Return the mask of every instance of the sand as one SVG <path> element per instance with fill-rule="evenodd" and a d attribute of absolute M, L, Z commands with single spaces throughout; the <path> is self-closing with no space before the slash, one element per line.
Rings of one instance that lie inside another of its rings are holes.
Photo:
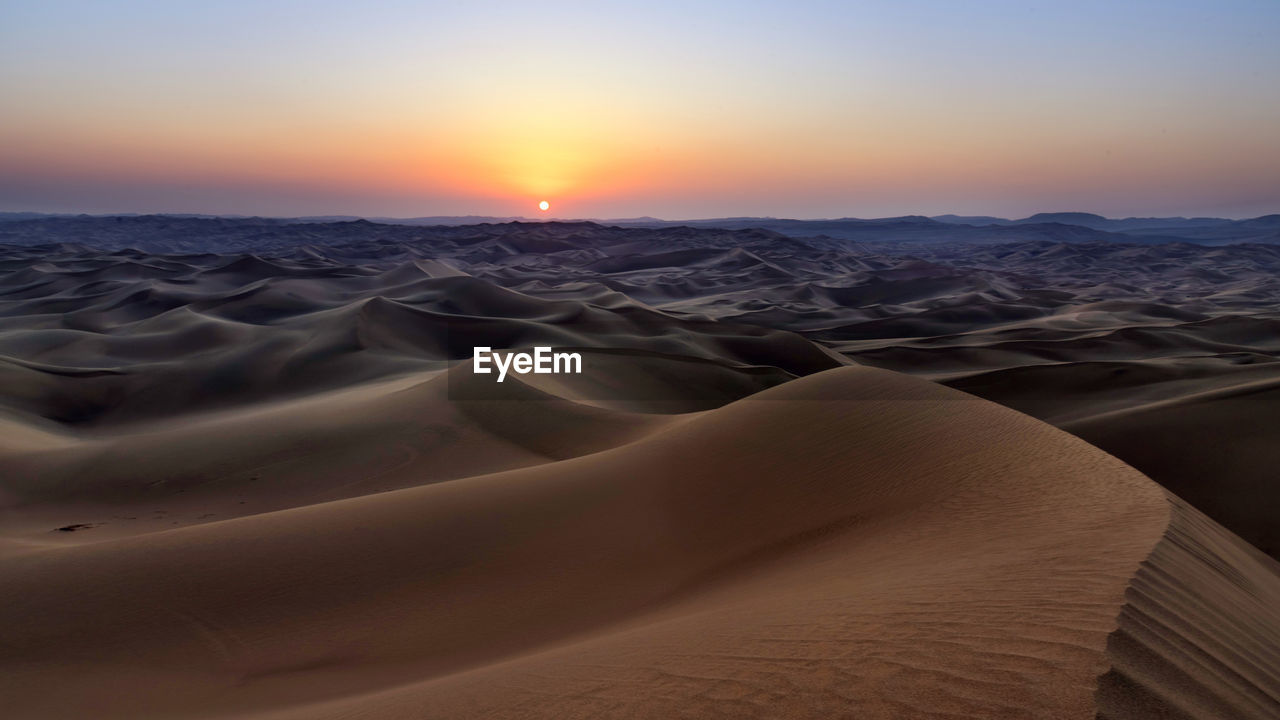
<path fill-rule="evenodd" d="M 1149 566 L 1191 583 L 1206 559 L 1163 552 L 1177 533 L 1239 544 L 1210 522 L 1178 523 L 1168 494 L 1130 467 L 1043 422 L 934 384 L 881 370 L 849 367 L 804 378 L 709 412 L 640 424 L 616 410 L 608 449 L 564 447 L 561 460 L 512 457 L 518 467 L 322 502 L 300 488 L 298 506 L 165 530 L 134 521 L 137 532 L 98 540 L 97 529 L 58 534 L 65 544 L 11 548 L 3 563 L 3 697 L 17 717 L 672 717 L 1090 717 L 1097 709 L 1098 677 L 1135 676 L 1125 663 L 1154 664 L 1113 649 Z M 1177 623 L 1150 632 L 1187 652 L 1255 654 L 1261 675 L 1200 678 L 1205 693 L 1228 704 L 1243 693 L 1255 718 L 1276 709 L 1274 665 L 1264 664 L 1280 629 L 1272 609 L 1255 607 L 1247 627 L 1228 622 L 1195 634 Z M 1256 552 L 1230 555 L 1221 564 L 1244 581 L 1195 585 L 1206 613 L 1237 609 L 1250 584 L 1276 593 L 1276 566 Z M 355 398 L 375 409 L 440 384 L 438 376 L 416 385 L 373 387 Z M 147 512 L 150 498 L 95 497 L 90 487 L 81 498 L 115 512 Z M 259 419 L 247 415 L 198 425 L 207 437 Z M 1153 672 L 1152 702 L 1178 683 Z M 335 481 L 320 463 L 308 473 L 319 486 Z M 288 444 L 290 439 L 249 432 L 258 442 Z"/>
<path fill-rule="evenodd" d="M 1245 540 L 1274 552 L 1274 406 L 1278 253 L 1270 248 L 1063 244 L 870 246 L 756 230 L 604 228 L 588 223 L 420 228 L 357 223 L 141 220 L 75 219 L 76 244 L 0 248 L 0 713 L 13 718 L 830 718 L 1271 718 L 1280 716 L 1280 566 Z M 470 372 L 469 355 L 476 344 L 512 349 L 547 344 L 584 353 L 584 375 L 509 377 L 500 385 Z M 136 235 L 148 250 L 119 248 Z"/>

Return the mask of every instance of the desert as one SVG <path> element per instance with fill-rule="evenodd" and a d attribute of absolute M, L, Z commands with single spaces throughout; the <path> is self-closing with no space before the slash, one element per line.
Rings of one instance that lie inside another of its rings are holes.
<path fill-rule="evenodd" d="M 1262 0 L 633 2 L 0 0 L 0 720 L 1280 720 L 1280 91 L 1280 2 Z"/>
<path fill-rule="evenodd" d="M 180 718 L 627 717 L 1273 717 L 1280 704 L 1280 567 L 1271 556 L 1275 490 L 1259 480 L 1270 447 L 1275 252 L 1268 246 L 928 243 L 878 245 L 754 230 L 531 223 L 431 226 L 142 218 L 24 220 L 0 224 L 4 388 L 2 587 L 4 699 L 14 717 Z M 485 375 L 474 371 L 475 346 L 571 349 L 585 357 L 582 374 Z M 1025 257 L 1072 259 L 1033 278 Z M 258 254 L 234 248 L 237 231 L 260 238 Z"/>

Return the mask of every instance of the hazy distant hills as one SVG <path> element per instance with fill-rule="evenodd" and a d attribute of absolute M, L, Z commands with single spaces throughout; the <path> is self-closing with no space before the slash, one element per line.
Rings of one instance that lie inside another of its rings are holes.
<path fill-rule="evenodd" d="M 583 221 L 608 226 L 657 229 L 681 228 L 706 228 L 726 230 L 761 229 L 796 238 L 826 237 L 864 243 L 944 243 L 995 244 L 1032 241 L 1068 243 L 1108 242 L 1150 244 L 1184 242 L 1207 245 L 1247 243 L 1280 243 L 1280 213 L 1242 220 L 1200 217 L 1131 218 L 1113 219 L 1085 212 L 1039 213 L 1019 219 L 979 216 L 942 215 L 930 217 L 916 215 L 875 219 L 850 218 L 807 220 L 765 217 L 741 217 L 672 221 L 648 217 Z M 183 228 L 198 232 L 216 229 L 222 238 L 227 231 L 242 235 L 249 227 L 268 228 L 290 236 L 296 233 L 281 226 L 340 225 L 359 222 L 387 226 L 448 227 L 519 222 L 567 222 L 515 217 L 466 216 L 436 216 L 409 218 L 364 217 L 340 215 L 276 218 L 184 214 L 140 215 L 130 214 L 99 216 L 12 212 L 0 214 L 0 242 L 73 242 L 89 228 L 98 239 L 107 222 L 118 222 L 120 229 L 164 234 Z M 216 226 L 182 225 L 190 221 L 218 222 Z"/>
<path fill-rule="evenodd" d="M 657 227 L 688 226 L 702 228 L 741 229 L 755 228 L 769 230 L 793 237 L 830 237 L 858 242 L 929 243 L 949 242 L 972 243 L 1002 243 L 1028 241 L 1075 242 L 1144 242 L 1161 241 L 1175 242 L 1185 239 L 1173 236 L 1160 239 L 1130 237 L 1082 226 L 1053 223 L 978 226 L 940 222 L 923 216 L 903 217 L 868 220 L 851 218 L 831 220 L 800 220 L 757 218 L 702 220 L 675 223 L 666 221 L 627 223 L 628 226 Z"/>
<path fill-rule="evenodd" d="M 1016 225 L 1040 223 L 1056 223 L 1076 225 L 1103 230 L 1147 229 L 1151 228 L 1182 229 L 1221 225 L 1236 222 L 1222 218 L 1200 217 L 1195 218 L 1175 217 L 1110 219 L 1097 214 L 1081 212 L 1058 212 L 1054 213 L 1038 213 L 1028 217 L 1014 220 L 989 216 L 971 216 L 945 215 L 933 216 L 932 219 L 942 222 L 972 225 Z"/>
<path fill-rule="evenodd" d="M 771 230 L 795 237 L 828 236 L 858 241 L 999 243 L 1041 240 L 1056 242 L 1110 242 L 1133 243 L 1189 242 L 1197 244 L 1270 243 L 1280 242 L 1280 213 L 1241 221 L 1217 218 L 1135 218 L 1111 219 L 1088 212 L 1037 213 L 1021 220 L 985 216 L 942 215 L 933 217 L 911 216 L 877 219 L 844 218 L 827 220 L 799 220 L 768 218 L 733 218 L 687 221 L 621 221 L 617 224 L 656 227 L 678 225 L 738 229 L 751 227 Z"/>
<path fill-rule="evenodd" d="M 1015 220 L 983 216 L 962 216 L 950 215 L 934 216 L 933 220 L 953 224 L 975 226 L 997 225 L 1002 226 L 1020 226 L 1051 223 L 1077 226 L 1108 232 L 1133 235 L 1148 240 L 1152 238 L 1169 238 L 1205 244 L 1218 244 L 1240 242 L 1275 242 L 1280 228 L 1280 213 L 1249 219 L 1239 220 L 1205 217 L 1160 217 L 1112 219 L 1091 213 L 1062 212 L 1058 213 L 1039 213 L 1026 218 Z"/>

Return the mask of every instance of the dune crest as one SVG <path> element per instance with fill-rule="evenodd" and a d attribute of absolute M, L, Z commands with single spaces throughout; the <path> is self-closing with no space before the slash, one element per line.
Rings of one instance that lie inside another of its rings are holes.
<path fill-rule="evenodd" d="M 1117 629 L 1107 643 L 1112 668 L 1099 679 L 1098 716 L 1104 720 L 1138 718 L 1263 718 L 1280 716 L 1280 591 L 1280 564 L 1257 551 L 1185 503 L 1171 496 L 1172 514 L 1166 532 L 1131 581 Z"/>

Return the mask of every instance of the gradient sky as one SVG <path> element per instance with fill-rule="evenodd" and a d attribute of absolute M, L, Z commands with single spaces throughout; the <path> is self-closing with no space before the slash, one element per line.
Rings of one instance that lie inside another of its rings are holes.
<path fill-rule="evenodd" d="M 561 217 L 874 216 L 947 212 L 1020 216 L 1037 211 L 1083 210 L 1112 215 L 1210 215 L 1241 217 L 1280 211 L 1280 0 L 1108 2 L 645 2 L 240 2 L 0 0 L 0 210 L 391 215 L 535 215 L 541 198 Z"/>

